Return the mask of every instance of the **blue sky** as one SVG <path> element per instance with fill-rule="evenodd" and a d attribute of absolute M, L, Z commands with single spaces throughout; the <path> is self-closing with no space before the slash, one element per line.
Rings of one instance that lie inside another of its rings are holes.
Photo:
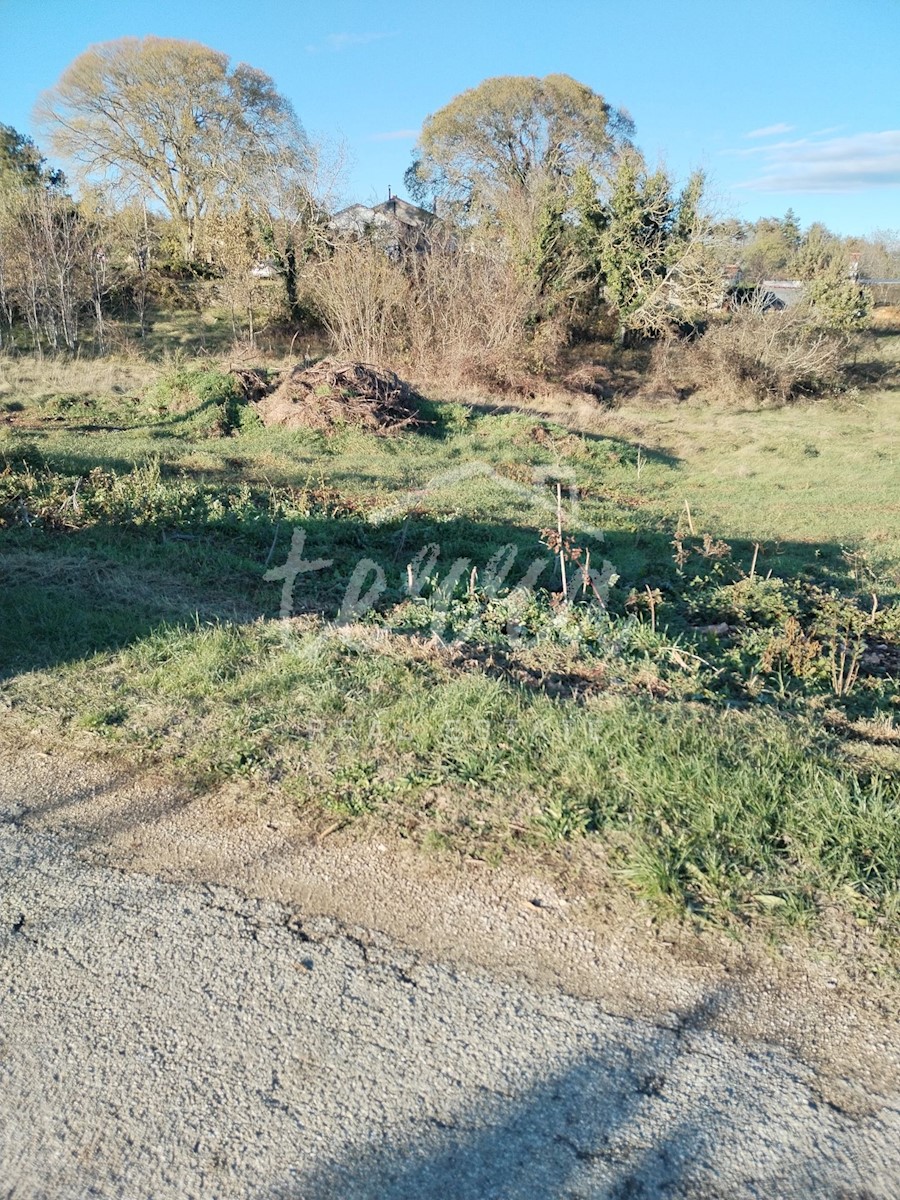
<path fill-rule="evenodd" d="M 0 120 L 30 133 L 34 100 L 89 43 L 149 34 L 198 40 L 269 73 L 312 135 L 345 142 L 349 157 L 344 198 L 371 201 L 399 191 L 421 121 L 457 94 L 491 75 L 569 73 L 633 114 L 638 144 L 652 163 L 660 159 L 680 178 L 697 165 L 707 170 L 717 211 L 750 219 L 794 208 L 804 225 L 820 219 L 842 235 L 900 226 L 900 2 L 896 0 L 652 0 L 537 3 L 533 0 L 441 3 L 307 3 L 301 0 L 58 0 L 0 0 Z"/>

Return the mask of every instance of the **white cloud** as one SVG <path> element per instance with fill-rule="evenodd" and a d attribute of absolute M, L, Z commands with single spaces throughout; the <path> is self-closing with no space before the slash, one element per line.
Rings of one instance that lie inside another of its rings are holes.
<path fill-rule="evenodd" d="M 751 139 L 764 138 L 790 132 L 795 128 L 792 124 L 779 123 L 757 129 L 744 134 L 744 138 Z"/>
<path fill-rule="evenodd" d="M 759 173 L 735 185 L 743 189 L 770 192 L 819 193 L 846 193 L 900 185 L 900 130 L 885 130 L 828 138 L 805 137 L 732 152 L 742 157 L 758 156 Z"/>
<path fill-rule="evenodd" d="M 378 142 L 406 140 L 413 140 L 417 138 L 419 133 L 419 129 L 399 129 L 401 130 L 387 131 L 374 133 L 370 136 L 370 140 Z"/>
<path fill-rule="evenodd" d="M 364 46 L 394 36 L 394 34 L 382 32 L 352 33 L 346 32 L 327 34 L 322 43 L 308 44 L 305 48 L 307 53 L 314 54 L 325 51 L 338 53 L 353 47 Z"/>

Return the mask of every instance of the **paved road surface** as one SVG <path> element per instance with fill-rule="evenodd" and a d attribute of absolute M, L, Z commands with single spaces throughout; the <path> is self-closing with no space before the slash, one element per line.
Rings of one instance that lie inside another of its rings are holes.
<path fill-rule="evenodd" d="M 65 840 L 6 820 L 0 826 L 0 1193 L 3 1200 L 110 1198 L 180 1200 L 249 1197 L 271 1200 L 392 1198 L 709 1197 L 895 1198 L 900 1195 L 900 1102 L 887 1098 L 866 1116 L 854 1116 L 821 1101 L 812 1069 L 765 1044 L 739 1044 L 704 1027 L 716 997 L 663 1025 L 608 1016 L 594 1003 L 437 965 L 364 934 L 223 888 L 166 884 L 147 876 L 84 863 Z"/>

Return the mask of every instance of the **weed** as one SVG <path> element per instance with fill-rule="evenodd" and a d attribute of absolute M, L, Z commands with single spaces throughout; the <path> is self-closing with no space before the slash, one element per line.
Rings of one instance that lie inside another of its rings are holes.
<path fill-rule="evenodd" d="M 535 826 L 549 841 L 568 840 L 574 837 L 583 835 L 590 827 L 590 809 L 583 800 L 554 795 L 549 798 L 535 819 Z"/>

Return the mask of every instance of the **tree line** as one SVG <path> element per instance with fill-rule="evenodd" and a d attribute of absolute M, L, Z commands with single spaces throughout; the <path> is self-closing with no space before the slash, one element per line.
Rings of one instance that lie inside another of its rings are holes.
<path fill-rule="evenodd" d="M 543 360 L 571 338 L 605 335 L 624 341 L 703 319 L 725 296 L 728 263 L 740 261 L 745 286 L 787 271 L 809 282 L 808 299 L 820 322 L 846 326 L 859 319 L 862 298 L 847 269 L 853 246 L 817 225 L 803 233 L 793 216 L 749 225 L 710 217 L 699 171 L 679 188 L 666 170 L 649 166 L 634 142 L 634 121 L 596 92 L 566 75 L 493 78 L 459 95 L 425 121 L 405 180 L 411 197 L 439 214 L 429 251 L 388 259 L 373 240 L 339 238 L 329 224 L 333 204 L 326 160 L 270 77 L 198 43 L 146 36 L 93 46 L 75 60 L 36 108 L 48 149 L 68 171 L 51 168 L 32 140 L 0 124 L 0 346 L 74 351 L 87 342 L 106 350 L 117 318 L 127 318 L 141 338 L 153 307 L 176 301 L 202 280 L 231 314 L 234 330 L 253 341 L 261 323 L 323 322 L 344 349 L 435 357 L 463 347 Z M 869 256 L 896 271 L 897 245 L 887 234 Z M 271 263 L 276 286 L 261 278 L 261 262 Z"/>

